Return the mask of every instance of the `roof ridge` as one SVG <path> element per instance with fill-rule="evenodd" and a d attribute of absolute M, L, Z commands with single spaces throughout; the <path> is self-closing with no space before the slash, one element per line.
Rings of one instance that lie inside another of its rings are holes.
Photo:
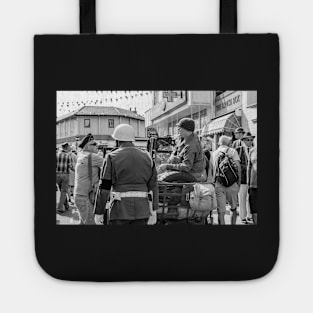
<path fill-rule="evenodd" d="M 102 112 L 97 113 L 97 111 L 107 110 L 113 112 L 111 113 L 115 112 L 115 114 L 119 116 L 130 117 L 137 119 L 144 120 L 144 116 L 138 114 L 130 110 L 114 106 L 90 106 L 86 105 L 88 106 L 83 106 L 74 111 L 71 112 L 61 116 L 57 117 L 57 121 L 63 120 L 69 118 L 73 116 L 88 115 L 98 114 L 102 114 Z M 108 115 L 113 115 L 109 113 L 108 113 Z"/>
<path fill-rule="evenodd" d="M 86 107 L 84 106 L 82 106 L 82 107 L 75 111 L 75 114 L 79 112 Z"/>
<path fill-rule="evenodd" d="M 119 111 L 119 108 L 115 107 L 113 107 L 115 111 L 119 114 L 121 114 L 121 111 Z"/>

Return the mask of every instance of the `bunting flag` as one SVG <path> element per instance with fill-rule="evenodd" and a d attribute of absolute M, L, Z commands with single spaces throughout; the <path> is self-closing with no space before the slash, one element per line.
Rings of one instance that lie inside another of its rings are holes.
<path fill-rule="evenodd" d="M 154 91 L 126 91 L 109 90 L 105 91 L 57 91 L 57 117 L 68 113 L 73 112 L 85 106 L 98 106 L 109 105 L 118 107 L 129 110 L 131 108 L 136 108 L 138 114 L 144 116 L 144 113 L 153 106 Z"/>

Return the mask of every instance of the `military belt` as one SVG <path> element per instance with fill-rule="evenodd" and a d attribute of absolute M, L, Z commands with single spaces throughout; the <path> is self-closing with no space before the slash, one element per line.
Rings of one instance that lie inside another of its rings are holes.
<path fill-rule="evenodd" d="M 122 197 L 123 198 L 146 198 L 148 197 L 148 193 L 147 192 L 139 191 L 129 191 L 127 192 L 113 192 L 111 193 L 113 200 L 117 200 L 120 201 Z"/>

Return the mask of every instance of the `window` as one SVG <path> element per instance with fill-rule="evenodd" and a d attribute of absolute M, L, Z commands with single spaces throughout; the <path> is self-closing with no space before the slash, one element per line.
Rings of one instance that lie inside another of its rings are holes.
<path fill-rule="evenodd" d="M 110 128 L 114 128 L 114 119 L 108 119 L 108 127 Z"/>
<path fill-rule="evenodd" d="M 84 127 L 86 128 L 90 128 L 90 119 L 84 119 Z"/>

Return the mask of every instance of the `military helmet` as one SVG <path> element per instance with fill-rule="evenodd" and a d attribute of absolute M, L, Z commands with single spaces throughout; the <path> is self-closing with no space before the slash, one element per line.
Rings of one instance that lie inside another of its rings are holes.
<path fill-rule="evenodd" d="M 134 130 L 132 126 L 128 124 L 119 124 L 114 130 L 112 136 L 115 140 L 122 141 L 131 141 L 129 142 L 135 141 L 135 139 Z"/>

